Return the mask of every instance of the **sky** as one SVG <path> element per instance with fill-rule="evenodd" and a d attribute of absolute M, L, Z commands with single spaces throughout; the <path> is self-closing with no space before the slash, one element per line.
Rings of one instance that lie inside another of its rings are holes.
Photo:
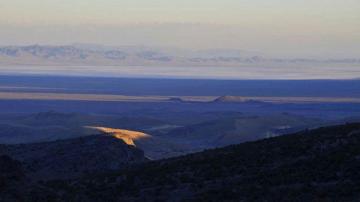
<path fill-rule="evenodd" d="M 359 57 L 360 49 L 360 0 L 354 0 L 30 0 L 0 0 L 0 45 L 55 44 L 89 43 L 93 44 L 116 45 L 166 46 L 195 49 L 237 49 L 262 52 L 267 54 L 279 56 L 338 57 Z"/>

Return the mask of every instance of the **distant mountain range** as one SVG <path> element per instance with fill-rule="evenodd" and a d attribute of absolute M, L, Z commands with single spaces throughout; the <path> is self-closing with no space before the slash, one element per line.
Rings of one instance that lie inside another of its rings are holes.
<path fill-rule="evenodd" d="M 360 58 L 329 59 L 311 58 L 275 58 L 263 56 L 262 54 L 237 50 L 204 50 L 200 51 L 160 48 L 138 47 L 111 47 L 97 46 L 76 44 L 67 46 L 45 46 L 41 45 L 19 46 L 10 46 L 0 47 L 0 65 L 67 65 L 84 65 L 88 66 L 105 65 L 113 66 L 122 65 L 131 66 L 154 65 L 177 66 L 187 65 L 190 66 L 219 66 L 217 65 L 230 66 L 268 64 L 286 65 L 287 64 L 360 64 Z"/>

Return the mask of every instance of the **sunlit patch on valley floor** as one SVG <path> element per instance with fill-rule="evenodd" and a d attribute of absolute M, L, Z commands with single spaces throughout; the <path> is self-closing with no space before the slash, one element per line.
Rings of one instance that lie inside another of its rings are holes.
<path fill-rule="evenodd" d="M 114 136 L 116 138 L 123 140 L 126 144 L 134 146 L 136 146 L 134 142 L 134 141 L 142 139 L 150 138 L 151 136 L 147 134 L 141 132 L 128 130 L 112 128 L 95 126 L 86 126 L 86 128 L 93 129 L 101 132 L 105 134 Z"/>

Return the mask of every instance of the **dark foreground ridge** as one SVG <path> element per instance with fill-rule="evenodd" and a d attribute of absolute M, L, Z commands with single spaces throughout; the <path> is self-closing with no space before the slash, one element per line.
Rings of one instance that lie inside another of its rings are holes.
<path fill-rule="evenodd" d="M 0 145 L 0 154 L 6 155 L 20 162 L 29 180 L 39 180 L 62 179 L 66 179 L 80 177 L 87 173 L 91 173 L 102 172 L 112 170 L 118 170 L 125 167 L 130 164 L 143 162 L 147 160 L 144 155 L 143 151 L 133 146 L 125 144 L 123 141 L 111 136 L 99 134 L 100 135 L 94 135 L 70 139 L 64 140 L 60 140 L 49 142 L 25 144 L 9 145 Z"/>
<path fill-rule="evenodd" d="M 357 201 L 360 197 L 360 124 L 355 123 L 338 126 L 326 127 L 293 134 L 206 151 L 181 157 L 164 160 L 149 162 L 114 172 L 108 172 L 76 179 L 66 180 L 54 180 L 37 183 L 26 191 L 22 190 L 24 200 L 92 201 Z M 0 198 L 5 197 L 6 193 L 1 193 Z"/>

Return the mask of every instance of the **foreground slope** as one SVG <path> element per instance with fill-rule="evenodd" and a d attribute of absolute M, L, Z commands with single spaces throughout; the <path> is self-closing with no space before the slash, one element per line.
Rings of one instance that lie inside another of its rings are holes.
<path fill-rule="evenodd" d="M 181 157 L 145 163 L 131 166 L 115 172 L 101 172 L 76 179 L 44 181 L 22 188 L 18 197 L 26 201 L 178 201 L 357 201 L 360 197 L 360 138 L 360 123 L 320 128 L 254 142 L 250 142 L 202 152 Z M 9 191 L 0 196 L 0 200 L 8 195 Z"/>
<path fill-rule="evenodd" d="M 89 201 L 144 201 L 164 200 L 177 201 L 185 200 L 190 201 L 316 201 L 357 201 L 360 196 L 360 130 L 360 124 L 349 124 L 317 129 L 284 136 L 217 149 L 166 160 L 150 162 L 133 168 L 115 173 L 111 173 L 60 184 L 52 182 L 47 184 L 48 188 L 55 193 L 66 192 L 66 194 L 54 196 L 63 200 L 71 199 Z"/>
<path fill-rule="evenodd" d="M 18 192 L 22 187 L 24 183 L 24 176 L 23 170 L 20 163 L 12 159 L 8 156 L 2 155 L 0 155 L 0 201 L 15 201 L 19 200 L 18 196 L 17 198 Z"/>
<path fill-rule="evenodd" d="M 21 162 L 28 176 L 33 179 L 45 179 L 64 178 L 79 177 L 86 173 L 101 172 L 108 170 L 116 170 L 133 163 L 137 163 L 146 161 L 143 151 L 125 143 L 123 141 L 111 136 L 97 135 L 83 137 L 65 140 L 60 140 L 51 142 L 11 145 L 0 145 L 0 154 L 5 154 L 18 161 Z"/>

